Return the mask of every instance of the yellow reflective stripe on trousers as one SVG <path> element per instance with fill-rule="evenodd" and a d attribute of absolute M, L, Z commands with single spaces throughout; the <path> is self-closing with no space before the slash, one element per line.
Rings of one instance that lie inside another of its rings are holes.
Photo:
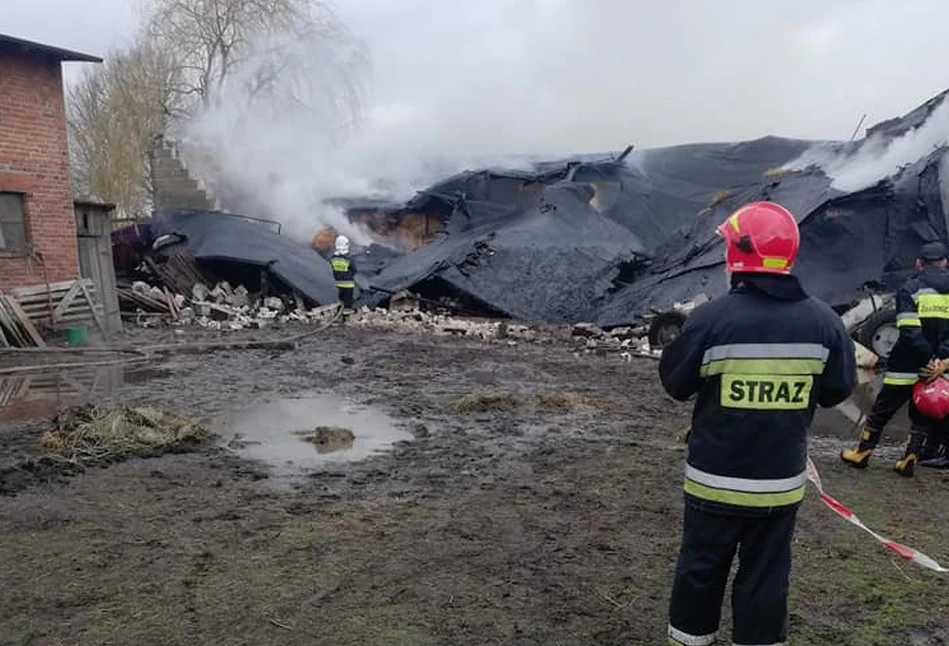
<path fill-rule="evenodd" d="M 907 386 L 911 386 L 915 384 L 918 379 L 917 373 L 913 372 L 891 372 L 887 371 L 884 375 L 883 383 L 886 385 Z"/>
<path fill-rule="evenodd" d="M 686 468 L 684 490 L 694 497 L 713 502 L 749 507 L 772 507 L 790 505 L 801 501 L 804 497 L 806 485 L 806 472 L 789 478 L 777 479 L 750 479 L 721 476 L 705 472 L 687 464 Z"/>
<path fill-rule="evenodd" d="M 906 327 L 910 326 L 917 327 L 921 326 L 921 322 L 919 316 L 915 313 L 901 313 L 896 316 L 896 323 L 897 327 Z"/>
<path fill-rule="evenodd" d="M 669 624 L 667 633 L 668 635 L 668 643 L 673 646 L 709 646 L 715 642 L 717 636 L 717 632 L 704 635 L 693 635 L 677 629 Z"/>
<path fill-rule="evenodd" d="M 916 293 L 919 294 L 916 299 L 917 311 L 920 318 L 949 319 L 949 294 L 933 293 Z"/>
<path fill-rule="evenodd" d="M 355 288 L 355 281 L 338 281 L 334 284 L 338 288 Z"/>

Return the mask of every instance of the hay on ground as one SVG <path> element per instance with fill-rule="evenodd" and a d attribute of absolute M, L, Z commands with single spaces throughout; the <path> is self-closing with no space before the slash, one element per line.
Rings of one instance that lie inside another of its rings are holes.
<path fill-rule="evenodd" d="M 580 408 L 594 408 L 599 407 L 599 401 L 579 393 L 561 392 L 555 393 L 545 393 L 537 395 L 537 403 L 539 407 L 559 411 L 568 411 Z"/>
<path fill-rule="evenodd" d="M 92 405 L 86 405 L 66 409 L 53 419 L 54 428 L 45 433 L 41 441 L 43 451 L 70 459 L 97 458 L 148 454 L 167 451 L 200 444 L 210 438 L 212 434 L 206 427 L 192 420 L 148 407 L 123 407 L 109 408 Z"/>
<path fill-rule="evenodd" d="M 503 410 L 509 410 L 517 407 L 519 401 L 512 393 L 501 391 L 487 391 L 489 392 L 473 393 L 456 398 L 450 404 L 450 408 L 457 413 L 483 412 Z"/>

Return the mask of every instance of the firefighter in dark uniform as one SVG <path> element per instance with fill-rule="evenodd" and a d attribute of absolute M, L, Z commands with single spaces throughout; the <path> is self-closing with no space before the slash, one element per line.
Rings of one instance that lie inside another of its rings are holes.
<path fill-rule="evenodd" d="M 917 275 L 909 280 L 897 293 L 897 326 L 900 333 L 888 359 L 882 387 L 874 402 L 871 412 L 861 430 L 860 440 L 856 449 L 848 449 L 841 452 L 841 458 L 845 463 L 858 468 L 867 467 L 871 454 L 878 444 L 884 427 L 904 404 L 910 402 L 911 433 L 904 456 L 893 467 L 900 475 L 911 477 L 919 460 L 934 457 L 936 446 L 927 441 L 926 424 L 915 411 L 910 399 L 913 386 L 920 377 L 933 378 L 933 367 L 927 367 L 931 360 L 949 357 L 949 272 L 947 268 L 947 249 L 941 242 L 933 242 L 923 246 L 916 262 Z"/>
<path fill-rule="evenodd" d="M 335 285 L 337 289 L 342 315 L 344 322 L 353 312 L 355 285 L 356 265 L 349 255 L 350 249 L 349 239 L 345 235 L 340 235 L 335 238 L 334 253 L 330 260 L 334 276 Z"/>
<path fill-rule="evenodd" d="M 662 385 L 673 398 L 683 401 L 696 394 L 685 471 L 685 504 L 682 540 L 670 599 L 669 644 L 685 646 L 706 646 L 716 641 L 727 578 L 736 552 L 740 563 L 732 590 L 733 642 L 736 646 L 785 644 L 788 630 L 788 595 L 792 537 L 798 508 L 805 494 L 807 434 L 816 406 L 833 407 L 849 397 L 857 383 L 854 347 L 839 316 L 826 304 L 808 296 L 791 272 L 801 241 L 795 218 L 786 209 L 772 202 L 754 202 L 734 212 L 717 230 L 725 239 L 725 257 L 731 288 L 727 295 L 696 307 L 684 324 L 679 336 L 664 348 L 659 367 Z"/>

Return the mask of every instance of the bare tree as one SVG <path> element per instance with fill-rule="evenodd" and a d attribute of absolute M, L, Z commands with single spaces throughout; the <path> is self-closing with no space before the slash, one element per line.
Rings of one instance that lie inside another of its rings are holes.
<path fill-rule="evenodd" d="M 256 113 L 283 105 L 317 113 L 317 119 L 335 125 L 352 125 L 360 121 L 363 85 L 369 58 L 362 44 L 352 36 L 328 4 L 320 0 L 143 0 L 142 30 L 134 47 L 110 52 L 104 64 L 88 72 L 68 93 L 69 122 L 74 175 L 77 186 L 84 192 L 116 203 L 120 212 L 136 218 L 150 213 L 151 181 L 149 152 L 156 134 L 183 132 L 198 114 L 213 120 L 209 112 L 222 100 L 255 109 Z M 204 151 L 212 156 L 220 151 Z"/>
<path fill-rule="evenodd" d="M 74 181 L 81 192 L 115 203 L 120 213 L 131 217 L 147 216 L 150 193 L 149 149 L 155 135 L 162 133 L 168 120 L 177 110 L 177 97 L 172 90 L 178 82 L 174 59 L 154 41 L 145 40 L 132 49 L 114 51 L 107 55 L 103 65 L 90 70 L 68 91 L 68 120 Z"/>
<path fill-rule="evenodd" d="M 300 42 L 320 43 L 337 56 L 324 58 L 322 63 L 354 74 L 337 75 L 334 93 L 352 110 L 358 109 L 359 87 L 353 82 L 339 83 L 340 78 L 358 77 L 357 68 L 365 66 L 369 58 L 358 41 L 353 38 L 330 6 L 320 0 L 153 0 L 153 9 L 146 22 L 147 33 L 175 55 L 179 81 L 172 89 L 177 96 L 179 106 L 189 114 L 200 108 L 207 108 L 222 92 L 229 81 L 240 77 L 246 97 L 252 97 L 268 90 L 295 63 L 294 44 Z"/>

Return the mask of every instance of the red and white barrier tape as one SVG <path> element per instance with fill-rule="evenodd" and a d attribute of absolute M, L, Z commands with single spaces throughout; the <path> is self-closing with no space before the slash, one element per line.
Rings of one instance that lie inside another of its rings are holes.
<path fill-rule="evenodd" d="M 819 474 L 809 456 L 807 462 L 807 477 L 815 486 L 819 493 L 821 500 L 837 514 L 868 533 L 890 550 L 906 560 L 917 564 L 937 572 L 949 572 L 949 569 L 945 568 L 928 556 L 912 548 L 889 539 L 878 534 L 865 525 L 851 510 L 829 495 L 824 492 Z"/>

